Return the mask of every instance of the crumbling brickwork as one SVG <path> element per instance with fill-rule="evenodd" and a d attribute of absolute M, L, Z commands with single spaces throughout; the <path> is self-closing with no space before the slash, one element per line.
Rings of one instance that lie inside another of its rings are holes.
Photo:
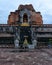
<path fill-rule="evenodd" d="M 22 11 L 24 9 L 30 10 L 28 11 L 32 14 L 31 15 L 30 19 L 31 18 L 32 25 L 42 25 L 43 23 L 42 16 L 40 12 L 36 12 L 31 4 L 29 5 L 21 5 L 17 8 L 19 9 L 14 12 L 13 13 L 12 11 L 8 17 L 8 24 L 12 24 L 12 25 L 17 23 L 20 22 L 20 15 L 19 17 L 20 11 Z"/>

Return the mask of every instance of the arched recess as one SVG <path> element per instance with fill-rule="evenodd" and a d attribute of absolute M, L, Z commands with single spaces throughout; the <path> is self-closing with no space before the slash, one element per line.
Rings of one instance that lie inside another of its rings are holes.
<path fill-rule="evenodd" d="M 31 18 L 31 14 L 29 10 L 25 9 L 24 9 L 21 11 L 20 12 L 19 16 L 20 14 L 20 22 L 23 23 L 24 22 L 24 18 L 27 19 L 27 21 L 29 24 L 31 20 L 30 16 Z M 25 17 L 26 17 L 27 18 L 25 18 Z"/>
<path fill-rule="evenodd" d="M 28 16 L 25 12 L 23 16 L 23 21 L 24 23 L 28 23 Z"/>

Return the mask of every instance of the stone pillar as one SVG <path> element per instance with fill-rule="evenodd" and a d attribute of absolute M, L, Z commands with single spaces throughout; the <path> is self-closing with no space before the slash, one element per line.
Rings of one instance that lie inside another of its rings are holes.
<path fill-rule="evenodd" d="M 18 31 L 16 28 L 15 36 L 14 40 L 15 48 L 19 48 L 19 44 L 20 36 L 20 29 L 18 27 Z"/>
<path fill-rule="evenodd" d="M 32 44 L 35 49 L 37 45 L 37 40 L 35 38 L 33 41 L 32 39 Z"/>
<path fill-rule="evenodd" d="M 19 48 L 19 34 L 17 32 L 14 39 L 15 48 Z"/>
<path fill-rule="evenodd" d="M 19 48 L 19 40 L 17 39 L 15 39 L 14 44 L 15 44 L 15 48 Z"/>
<path fill-rule="evenodd" d="M 32 42 L 32 49 L 35 48 L 36 48 L 37 44 L 36 35 L 35 31 L 31 26 L 31 30 Z"/>

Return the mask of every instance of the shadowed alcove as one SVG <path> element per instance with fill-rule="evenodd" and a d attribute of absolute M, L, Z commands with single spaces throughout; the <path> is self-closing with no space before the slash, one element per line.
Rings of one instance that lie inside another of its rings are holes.
<path fill-rule="evenodd" d="M 24 13 L 23 17 L 23 21 L 24 23 L 28 23 L 28 17 L 26 13 Z"/>

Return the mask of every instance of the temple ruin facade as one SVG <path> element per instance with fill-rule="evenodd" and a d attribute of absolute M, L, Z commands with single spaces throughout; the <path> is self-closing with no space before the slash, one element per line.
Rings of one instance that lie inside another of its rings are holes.
<path fill-rule="evenodd" d="M 37 11 L 33 8 L 32 4 L 28 4 L 30 5 L 19 5 L 18 10 L 13 11 L 15 12 L 10 12 L 10 15 L 9 13 L 7 24 L 0 24 L 0 47 L 5 47 L 20 48 L 32 48 L 32 49 L 40 47 L 45 47 L 46 45 L 46 47 L 50 45 L 51 45 L 52 39 L 52 24 L 43 24 L 43 19 L 41 13 L 42 12 L 35 12 Z"/>

